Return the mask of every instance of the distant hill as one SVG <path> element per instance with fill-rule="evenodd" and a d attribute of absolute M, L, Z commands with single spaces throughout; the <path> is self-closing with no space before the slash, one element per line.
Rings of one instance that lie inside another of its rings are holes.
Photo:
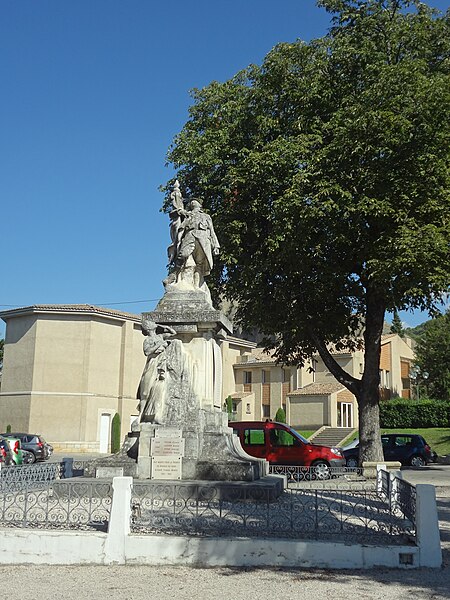
<path fill-rule="evenodd" d="M 406 328 L 404 329 L 405 333 L 406 336 L 411 338 L 416 341 L 417 341 L 423 336 L 425 332 L 432 320 L 433 319 L 430 319 L 420 324 L 413 328 Z"/>

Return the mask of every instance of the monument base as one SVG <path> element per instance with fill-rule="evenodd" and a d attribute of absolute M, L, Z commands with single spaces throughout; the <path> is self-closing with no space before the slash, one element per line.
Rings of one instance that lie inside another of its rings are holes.
<path fill-rule="evenodd" d="M 187 423 L 180 428 L 141 422 L 139 426 L 139 435 L 137 465 L 137 478 L 142 479 L 195 480 L 234 481 L 254 481 L 268 474 L 268 462 L 262 459 L 256 459 L 244 452 L 237 437 L 228 426 L 227 414 L 220 411 L 199 410 L 199 419 L 191 424 Z"/>

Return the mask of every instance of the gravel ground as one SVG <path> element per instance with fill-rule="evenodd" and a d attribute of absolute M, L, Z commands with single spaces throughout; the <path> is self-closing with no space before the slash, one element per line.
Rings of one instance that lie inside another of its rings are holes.
<path fill-rule="evenodd" d="M 180 567 L 112 566 L 0 566 L 0 588 L 7 592 L 8 597 L 44 598 L 48 600 L 89 600 L 93 599 L 122 600 L 140 600 L 148 597 L 154 600 L 192 600 L 196 598 L 208 600 L 264 600 L 278 597 L 284 600 L 297 600 L 303 597 L 315 600 L 336 600 L 354 598 L 358 600 L 402 600 L 406 598 L 439 600 L 450 598 L 450 488 L 438 488 L 437 492 L 444 560 L 443 569 L 392 570 L 388 569 L 358 570 L 263 569 L 239 569 L 219 568 L 203 569 Z"/>

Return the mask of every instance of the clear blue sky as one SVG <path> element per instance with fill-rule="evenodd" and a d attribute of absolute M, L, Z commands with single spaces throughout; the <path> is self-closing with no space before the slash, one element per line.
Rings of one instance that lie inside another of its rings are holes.
<path fill-rule="evenodd" d="M 258 63 L 277 42 L 318 37 L 326 33 L 330 17 L 311 0 L 232 0 L 216 2 L 209 0 L 167 0 L 163 3 L 149 0 L 2 0 L 0 4 L 0 194 L 1 250 L 0 309 L 37 304 L 84 303 L 102 305 L 137 313 L 152 309 L 163 292 L 161 281 L 165 275 L 166 249 L 169 242 L 168 218 L 159 211 L 163 198 L 157 187 L 173 174 L 165 165 L 166 150 L 186 120 L 191 88 L 204 86 L 213 80 L 224 81 L 251 63 Z M 423 315 L 401 315 L 412 325 L 426 319 Z M 431 4 L 444 10 L 448 1 L 434 0 Z M 4 323 L 0 320 L 0 336 L 4 335 Z"/>

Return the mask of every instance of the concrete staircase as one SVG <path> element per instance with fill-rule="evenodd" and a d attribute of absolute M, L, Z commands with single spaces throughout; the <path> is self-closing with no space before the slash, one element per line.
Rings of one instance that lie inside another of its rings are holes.
<path fill-rule="evenodd" d="M 328 427 L 324 426 L 309 438 L 310 442 L 326 446 L 339 446 L 343 440 L 349 436 L 355 429 L 353 428 L 336 428 Z"/>

